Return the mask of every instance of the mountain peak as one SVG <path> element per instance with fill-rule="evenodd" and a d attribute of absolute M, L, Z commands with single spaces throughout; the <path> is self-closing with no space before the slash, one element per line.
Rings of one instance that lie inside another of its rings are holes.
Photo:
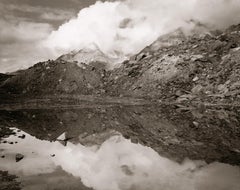
<path fill-rule="evenodd" d="M 77 62 L 78 65 L 81 65 L 82 63 L 86 64 L 90 64 L 94 62 L 100 62 L 105 64 L 106 65 L 106 69 L 111 69 L 111 66 L 121 62 L 124 58 L 121 56 L 115 56 L 117 57 L 110 56 L 106 54 L 94 43 L 93 43 L 88 46 L 82 49 L 78 50 L 74 50 L 69 53 L 62 55 L 58 58 L 57 57 L 57 61 L 61 60 L 69 62 Z"/>

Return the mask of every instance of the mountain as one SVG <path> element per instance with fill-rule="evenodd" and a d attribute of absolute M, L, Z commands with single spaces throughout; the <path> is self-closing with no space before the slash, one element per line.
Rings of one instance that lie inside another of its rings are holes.
<path fill-rule="evenodd" d="M 102 82 L 103 84 L 105 70 L 100 68 L 96 68 L 93 66 L 82 64 L 80 68 L 76 63 L 61 61 L 62 60 L 54 61 L 48 60 L 50 61 L 42 62 L 38 63 L 28 69 L 21 71 L 1 83 L 0 88 L 1 93 L 5 92 L 8 96 L 13 97 L 17 96 L 26 98 L 27 97 L 40 97 L 48 95 L 73 94 L 82 94 L 80 95 L 97 94 L 102 88 Z"/>
<path fill-rule="evenodd" d="M 28 97 L 61 94 L 67 95 L 71 94 L 84 95 L 97 95 L 106 96 L 142 98 L 152 99 L 160 101 L 180 103 L 204 102 L 220 104 L 230 104 L 239 102 L 240 98 L 240 25 L 235 25 L 224 31 L 216 31 L 188 36 L 185 35 L 180 29 L 174 32 L 159 38 L 152 44 L 145 48 L 140 52 L 122 63 L 120 67 L 112 70 L 106 70 L 106 65 L 110 64 L 112 59 L 107 56 L 96 47 L 91 48 L 69 53 L 60 57 L 54 61 L 41 62 L 30 68 L 14 74 L 0 81 L 0 92 L 8 96 L 14 95 L 15 96 Z"/>
<path fill-rule="evenodd" d="M 169 40 L 160 38 L 151 45 L 147 47 L 129 60 L 124 62 L 120 68 L 114 70 L 108 80 L 109 82 L 107 90 L 111 95 L 115 96 L 120 94 L 124 96 L 143 97 L 172 102 L 196 101 L 205 101 L 219 103 L 228 103 L 239 100 L 240 96 L 240 80 L 239 76 L 240 72 L 240 25 L 236 25 L 231 27 L 225 31 L 220 32 L 216 31 L 203 34 L 197 34 L 190 36 L 184 36 L 179 32 L 168 35 Z M 169 43 L 163 43 L 163 41 Z"/>
<path fill-rule="evenodd" d="M 12 76 L 10 75 L 0 73 L 0 83 L 6 80 Z"/>
<path fill-rule="evenodd" d="M 70 53 L 66 54 L 63 55 L 58 58 L 57 59 L 58 62 L 60 60 L 70 62 L 75 62 L 80 65 L 83 63 L 88 64 L 94 63 L 96 62 L 101 63 L 102 67 L 104 67 L 107 69 L 111 69 L 110 66 L 119 62 L 123 59 L 119 54 L 118 57 L 111 57 L 103 53 L 97 45 L 93 44 L 92 44 L 86 48 L 84 48 L 80 50 L 71 51 Z"/>

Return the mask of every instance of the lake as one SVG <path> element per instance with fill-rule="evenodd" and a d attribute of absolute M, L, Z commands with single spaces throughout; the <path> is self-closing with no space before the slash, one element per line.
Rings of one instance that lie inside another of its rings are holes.
<path fill-rule="evenodd" d="M 1 160 L 0 164 L 2 188 L 15 189 L 36 190 L 47 189 L 51 190 L 58 189 L 69 189 L 120 190 L 223 190 L 240 190 L 240 108 L 206 108 L 182 107 L 171 105 L 118 105 L 110 106 L 98 105 L 90 107 L 74 108 L 70 107 L 42 109 L 20 109 L 0 110 L 0 117 L 1 137 L 0 152 Z"/>

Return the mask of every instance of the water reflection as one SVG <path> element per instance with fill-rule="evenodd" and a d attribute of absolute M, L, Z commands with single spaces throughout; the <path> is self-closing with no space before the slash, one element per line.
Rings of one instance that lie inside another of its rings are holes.
<path fill-rule="evenodd" d="M 102 144 L 104 141 L 117 132 L 133 142 L 148 146 L 152 148 L 161 155 L 176 161 L 181 162 L 186 158 L 194 160 L 199 159 L 204 160 L 208 163 L 218 161 L 226 163 L 239 165 L 240 161 L 240 111 L 237 109 L 206 109 L 182 108 L 178 109 L 168 106 L 163 107 L 157 106 L 141 106 L 97 107 L 93 108 L 76 109 L 38 110 L 0 111 L 0 125 L 5 126 L 18 128 L 42 140 L 55 141 L 59 136 L 65 132 L 67 140 L 73 143 L 79 143 L 86 145 Z M 61 143 L 68 143 L 66 141 Z"/>
<path fill-rule="evenodd" d="M 0 163 L 0 170 L 6 170 L 19 176 L 25 189 L 81 189 L 112 190 L 144 190 L 148 189 L 181 190 L 209 190 L 240 189 L 240 170 L 238 166 L 240 162 L 240 113 L 239 109 L 227 109 L 217 108 L 211 109 L 179 108 L 167 106 L 162 107 L 150 106 L 134 106 L 100 107 L 96 106 L 95 108 L 43 110 L 16 110 L 10 111 L 0 110 L 0 127 L 14 128 L 16 134 L 2 139 L 0 146 L 0 154 L 5 156 Z M 25 156 L 17 163 L 15 159 L 17 153 Z"/>
<path fill-rule="evenodd" d="M 113 130 L 101 136 L 106 140 L 100 145 L 85 146 L 79 143 L 68 141 L 66 146 L 59 141 L 51 142 L 44 140 L 40 140 L 22 131 L 15 130 L 17 135 L 13 135 L 6 139 L 7 143 L 1 144 L 1 151 L 6 157 L 0 161 L 0 170 L 7 170 L 22 177 L 23 181 L 25 181 L 26 189 L 48 189 L 38 184 L 59 185 L 55 188 L 65 189 L 60 184 L 64 185 L 70 189 L 84 189 L 80 181 L 87 187 L 99 190 L 123 190 L 127 189 L 136 190 L 157 190 L 161 189 L 168 190 L 210 190 L 229 189 L 236 190 L 240 189 L 240 168 L 236 166 L 232 166 L 227 164 L 217 163 L 208 164 L 203 161 L 196 161 L 186 160 L 180 164 L 171 160 L 161 156 L 151 148 L 131 142 L 118 133 L 113 134 Z M 15 160 L 16 153 L 20 153 L 25 156 L 21 161 L 17 162 Z M 62 140 L 66 140 L 66 133 L 56 139 Z M 27 136 L 23 139 L 18 137 L 24 134 Z M 9 142 L 18 142 L 16 145 L 9 144 Z M 77 138 L 81 139 L 83 137 L 79 136 Z M 72 174 L 76 178 L 71 177 Z"/>
<path fill-rule="evenodd" d="M 0 166 L 0 170 L 8 171 L 12 174 L 19 176 L 24 189 L 29 190 L 62 189 L 62 190 L 69 189 L 89 189 L 82 184 L 79 177 L 76 178 L 62 169 L 60 166 L 55 164 L 53 158 L 53 152 L 56 150 L 61 150 L 62 145 L 58 143 L 51 143 L 48 141 L 43 141 L 39 140 L 32 136 L 24 132 L 14 128 L 16 134 L 12 135 L 8 138 L 2 140 L 4 143 L 1 144 L 1 156 L 5 157 L 1 159 Z M 17 153 L 23 155 L 23 158 L 18 162 L 16 162 L 16 157 Z M 25 138 L 18 138 L 23 136 L 24 134 Z"/>

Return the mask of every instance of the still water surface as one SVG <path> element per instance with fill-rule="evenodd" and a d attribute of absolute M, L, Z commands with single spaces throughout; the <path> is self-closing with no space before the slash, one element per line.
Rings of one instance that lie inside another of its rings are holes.
<path fill-rule="evenodd" d="M 231 110 L 218 109 L 201 111 L 193 109 L 184 110 L 150 107 L 117 107 L 115 108 L 103 108 L 72 110 L 34 110 L 0 111 L 1 119 L 1 124 L 10 127 L 15 133 L 1 140 L 0 149 L 1 158 L 0 169 L 18 176 L 21 183 L 22 189 L 76 189 L 115 190 L 223 190 L 240 190 L 240 175 L 239 114 L 238 110 Z M 16 163 L 16 154 L 20 154 L 24 157 Z"/>

